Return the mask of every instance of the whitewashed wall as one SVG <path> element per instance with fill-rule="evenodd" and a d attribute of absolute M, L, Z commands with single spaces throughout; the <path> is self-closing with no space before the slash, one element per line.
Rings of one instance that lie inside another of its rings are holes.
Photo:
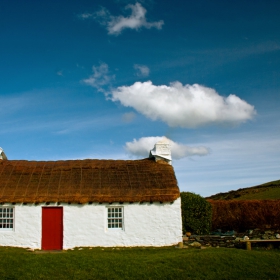
<path fill-rule="evenodd" d="M 123 246 L 164 246 L 173 245 L 182 241 L 181 202 L 179 198 L 172 203 L 152 203 L 134 204 L 125 203 L 121 205 L 117 204 L 96 204 L 74 205 L 62 204 L 63 210 L 63 248 L 67 249 L 75 247 L 90 246 L 100 246 L 104 247 Z M 42 227 L 41 223 L 42 217 L 42 207 L 47 205 L 15 205 L 15 226 L 14 231 L 0 231 L 0 246 L 12 246 L 36 248 L 41 248 L 41 243 Z M 124 213 L 124 229 L 107 229 L 107 206 L 122 206 Z M 48 206 L 54 206 L 53 204 Z"/>
<path fill-rule="evenodd" d="M 14 207 L 14 228 L 12 231 L 0 230 L 0 245 L 3 246 L 25 247 L 34 248 L 41 248 L 41 238 L 42 226 L 41 228 L 42 211 L 41 206 L 27 205 L 18 205 L 4 204 L 4 206 Z"/>
<path fill-rule="evenodd" d="M 124 229 L 107 229 L 107 212 L 106 205 L 90 205 L 64 206 L 64 237 L 63 244 L 64 248 L 69 248 L 81 246 L 100 246 L 104 247 L 119 246 L 163 246 L 176 244 L 182 240 L 182 228 L 180 198 L 172 204 L 168 203 L 152 203 L 154 204 L 147 203 L 141 204 L 137 203 L 129 204 L 125 203 L 121 205 L 124 209 Z M 113 204 L 109 206 L 114 206 L 119 204 Z"/>

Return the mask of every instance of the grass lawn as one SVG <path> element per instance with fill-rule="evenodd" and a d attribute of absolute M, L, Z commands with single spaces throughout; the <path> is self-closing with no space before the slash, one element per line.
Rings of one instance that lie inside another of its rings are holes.
<path fill-rule="evenodd" d="M 276 181 L 269 182 L 267 183 L 252 187 L 235 190 L 224 193 L 219 193 L 208 197 L 209 199 L 220 200 L 236 199 L 239 200 L 251 200 L 276 199 L 280 199 L 280 180 L 276 180 Z"/>
<path fill-rule="evenodd" d="M 258 192 L 246 194 L 243 195 L 239 198 L 236 199 L 246 200 L 255 199 L 259 200 L 266 199 L 280 199 L 280 187 L 276 187 L 278 188 L 268 188 L 260 189 Z"/>
<path fill-rule="evenodd" d="M 103 279 L 213 279 L 217 280 L 222 279 L 280 279 L 280 250 L 255 250 L 249 251 L 238 249 L 217 248 L 197 249 L 175 249 L 174 247 L 160 248 L 98 248 L 78 250 L 78 249 L 66 251 L 61 253 L 49 253 L 37 254 L 24 249 L 5 247 L 0 247 L 0 279 Z"/>

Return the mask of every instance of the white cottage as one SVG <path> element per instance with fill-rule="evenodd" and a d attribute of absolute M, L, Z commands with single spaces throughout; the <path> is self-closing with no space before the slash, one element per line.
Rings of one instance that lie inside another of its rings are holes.
<path fill-rule="evenodd" d="M 182 228 L 180 194 L 173 168 L 168 162 L 154 159 L 160 155 L 160 149 L 155 149 L 148 159 L 138 160 L 95 160 L 39 161 L 8 160 L 1 148 L 0 153 L 0 246 L 13 246 L 47 250 L 58 250 L 84 246 L 101 246 L 105 247 L 122 246 L 167 246 L 176 244 L 182 241 Z"/>

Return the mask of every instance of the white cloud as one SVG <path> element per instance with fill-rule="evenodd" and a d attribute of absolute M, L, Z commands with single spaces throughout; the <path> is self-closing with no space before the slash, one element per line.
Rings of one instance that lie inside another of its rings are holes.
<path fill-rule="evenodd" d="M 102 85 L 103 86 L 110 84 L 110 81 L 115 77 L 113 76 L 108 75 L 109 70 L 108 69 L 108 65 L 105 63 L 101 63 L 100 66 L 93 66 L 92 69 L 93 73 L 88 79 L 84 79 L 83 82 L 89 85 L 98 89 L 99 91 L 104 92 L 104 89 L 102 89 Z"/>
<path fill-rule="evenodd" d="M 158 137 L 143 137 L 137 140 L 135 139 L 131 142 L 127 142 L 125 146 L 126 150 L 131 154 L 138 157 L 148 157 L 149 155 L 150 150 L 154 147 L 155 143 L 159 141 L 164 137 L 162 136 L 163 137 L 156 136 Z M 178 143 L 175 142 L 169 139 L 171 147 L 171 152 L 173 160 L 174 159 L 179 159 L 192 156 L 202 156 L 206 155 L 210 153 L 210 150 L 207 148 L 202 146 L 196 147 L 190 147 L 186 145 Z"/>
<path fill-rule="evenodd" d="M 125 7 L 126 10 L 131 10 L 131 14 L 127 17 L 121 16 L 123 15 L 117 16 L 112 16 L 108 10 L 103 7 L 98 11 L 94 15 L 85 13 L 80 16 L 81 18 L 85 19 L 94 17 L 100 24 L 106 26 L 107 30 L 108 30 L 108 34 L 115 35 L 119 35 L 123 30 L 128 28 L 131 29 L 138 30 L 143 27 L 148 29 L 152 28 L 161 29 L 163 24 L 164 24 L 163 20 L 155 22 L 148 22 L 146 19 L 146 9 L 139 3 L 134 4 L 136 5 L 130 4 Z"/>
<path fill-rule="evenodd" d="M 147 66 L 143 65 L 136 64 L 135 63 L 134 68 L 136 71 L 136 75 L 140 77 L 145 77 L 149 76 L 150 70 Z"/>
<path fill-rule="evenodd" d="M 94 18 L 94 14 L 92 13 L 84 13 L 77 16 L 81 19 L 85 19 Z"/>
<path fill-rule="evenodd" d="M 168 86 L 164 85 L 157 86 L 153 85 L 151 81 L 145 82 L 137 82 L 130 86 L 121 86 L 111 92 L 111 101 L 120 101 L 122 105 L 133 108 L 147 117 L 153 120 L 161 120 L 172 127 L 178 126 L 183 127 L 192 128 L 204 125 L 213 124 L 226 124 L 235 125 L 246 121 L 252 119 L 256 112 L 253 106 L 236 96 L 232 94 L 227 97 L 220 96 L 215 90 L 198 84 L 190 85 L 183 85 L 179 82 L 172 83 Z"/>

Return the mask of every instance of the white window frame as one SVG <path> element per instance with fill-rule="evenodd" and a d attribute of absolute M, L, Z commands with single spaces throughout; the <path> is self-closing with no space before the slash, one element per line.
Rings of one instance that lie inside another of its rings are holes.
<path fill-rule="evenodd" d="M 0 209 L 0 231 L 14 231 L 15 212 L 15 208 L 10 206 L 1 206 Z"/>
<path fill-rule="evenodd" d="M 123 230 L 124 228 L 124 208 L 121 206 L 109 206 L 111 207 L 107 207 L 107 226 L 108 230 Z"/>

